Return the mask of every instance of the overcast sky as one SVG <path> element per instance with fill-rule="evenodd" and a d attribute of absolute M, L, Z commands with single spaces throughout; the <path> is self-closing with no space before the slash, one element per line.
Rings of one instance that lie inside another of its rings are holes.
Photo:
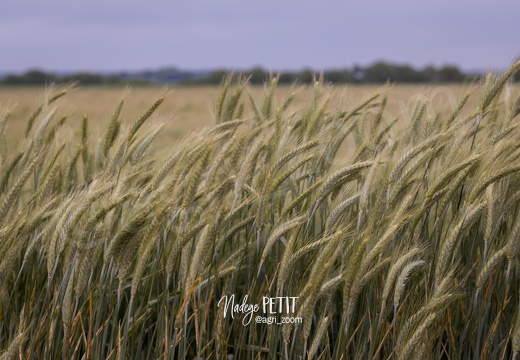
<path fill-rule="evenodd" d="M 153 0 L 146 1 L 124 0 L 7 0 L 0 3 L 0 72 L 19 71 L 35 68 L 57 71 L 86 70 L 139 70 L 173 66 L 183 69 L 205 69 L 219 67 L 242 69 L 258 65 L 273 70 L 299 69 L 310 67 L 317 69 L 336 68 L 358 64 L 365 65 L 380 59 L 419 66 L 427 65 L 456 64 L 465 69 L 503 69 L 520 56 L 520 0 L 514 0 L 323 0 L 319 1 L 295 0 Z"/>

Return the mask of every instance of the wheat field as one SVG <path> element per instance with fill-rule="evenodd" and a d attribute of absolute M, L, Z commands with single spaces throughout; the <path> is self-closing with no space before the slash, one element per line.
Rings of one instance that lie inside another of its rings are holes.
<path fill-rule="evenodd" d="M 319 81 L 304 94 L 293 95 L 290 88 L 277 89 L 275 78 L 262 89 L 252 88 L 238 77 L 229 77 L 216 94 L 211 93 L 214 103 L 192 133 L 185 128 L 173 130 L 166 119 L 176 114 L 162 96 L 175 97 L 175 91 L 161 90 L 139 117 L 129 96 L 106 109 L 89 111 L 91 104 L 102 100 L 96 91 L 76 111 L 72 125 L 65 113 L 71 109 L 63 101 L 81 91 L 67 87 L 46 89 L 38 106 L 10 111 L 9 100 L 0 117 L 0 334 L 0 359 L 449 359 L 516 359 L 520 350 L 520 130 L 520 99 L 518 90 L 507 82 L 520 67 L 517 62 L 508 72 L 455 92 L 444 89 L 411 98 L 404 107 L 390 100 L 394 88 L 377 88 L 355 98 L 347 91 L 343 94 Z M 266 321 L 266 299 L 295 299 L 294 305 L 268 310 L 277 323 L 282 317 L 293 321 L 275 325 Z M 236 312 L 233 318 L 221 301 L 236 295 Z M 260 305 L 248 323 L 244 303 Z"/>

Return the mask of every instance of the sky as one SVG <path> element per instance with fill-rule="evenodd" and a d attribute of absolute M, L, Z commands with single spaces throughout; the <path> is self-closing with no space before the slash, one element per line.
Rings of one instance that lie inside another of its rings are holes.
<path fill-rule="evenodd" d="M 520 56 L 520 0 L 321 0 L 147 0 L 17 0 L 0 2 L 0 72 L 21 72 L 35 68 L 51 71 L 108 71 L 156 69 L 170 67 L 188 70 L 223 68 L 237 70 L 260 66 L 270 70 L 299 70 L 307 67 L 319 70 L 364 65 L 380 60 L 416 66 L 454 64 L 465 70 L 502 70 Z"/>

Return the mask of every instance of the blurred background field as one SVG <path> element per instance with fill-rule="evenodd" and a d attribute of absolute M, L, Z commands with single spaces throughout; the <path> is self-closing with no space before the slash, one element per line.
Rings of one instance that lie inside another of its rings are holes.
<path fill-rule="evenodd" d="M 220 88 L 216 86 L 175 86 L 169 87 L 147 86 L 121 87 L 95 87 L 78 87 L 56 102 L 54 106 L 58 107 L 58 116 L 67 116 L 66 126 L 72 135 L 79 136 L 80 126 L 83 115 L 87 114 L 91 129 L 100 136 L 104 133 L 111 114 L 121 99 L 125 99 L 122 115 L 123 123 L 130 124 L 152 103 L 160 97 L 165 96 L 165 101 L 150 121 L 154 125 L 162 123 L 166 124 L 159 136 L 157 144 L 166 146 L 192 132 L 212 124 L 212 113 Z M 436 85 L 352 85 L 338 86 L 326 85 L 324 89 L 330 98 L 328 111 L 333 112 L 337 106 L 348 107 L 377 92 L 385 92 L 388 96 L 388 105 L 384 116 L 386 121 L 390 121 L 394 118 L 399 118 L 401 122 L 409 119 L 418 103 L 428 102 L 427 110 L 432 117 L 434 113 L 452 111 L 461 97 L 471 91 L 467 108 L 473 108 L 478 102 L 480 95 L 474 84 L 454 84 Z M 8 124 L 11 137 L 6 140 L 14 145 L 23 135 L 25 124 L 31 113 L 43 100 L 48 89 L 41 87 L 0 87 L 0 107 L 11 111 L 11 118 Z M 279 106 L 290 93 L 295 92 L 294 107 L 309 107 L 312 94 L 312 86 L 278 86 L 275 101 Z M 252 96 L 256 99 L 260 99 L 264 91 L 262 86 L 249 87 Z M 519 89 L 518 84 L 510 86 Z"/>

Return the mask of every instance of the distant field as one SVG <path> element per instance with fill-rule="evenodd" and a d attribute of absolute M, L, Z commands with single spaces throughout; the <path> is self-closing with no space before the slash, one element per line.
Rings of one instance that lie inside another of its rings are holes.
<path fill-rule="evenodd" d="M 126 98 L 122 113 L 123 123 L 132 123 L 149 105 L 162 96 L 167 97 L 150 122 L 154 124 L 163 123 L 167 124 L 161 133 L 159 139 L 166 142 L 178 139 L 187 134 L 212 124 L 212 112 L 220 87 L 206 87 L 136 87 L 132 88 L 104 87 L 85 87 L 76 89 L 57 102 L 58 116 L 68 115 L 67 123 L 72 132 L 79 134 L 79 126 L 84 113 L 88 115 L 90 128 L 96 133 L 103 134 L 112 112 L 122 97 Z M 435 112 L 447 112 L 454 108 L 458 99 L 473 88 L 468 85 L 396 85 L 389 88 L 377 85 L 345 86 L 327 87 L 326 91 L 331 97 L 329 110 L 333 112 L 336 106 L 343 108 L 351 106 L 368 96 L 378 91 L 385 91 L 388 95 L 388 104 L 386 113 L 387 121 L 392 118 L 409 119 L 418 101 L 429 102 L 427 111 L 435 108 Z M 41 102 L 44 97 L 45 89 L 37 87 L 0 87 L 0 108 L 10 107 L 12 114 L 10 122 L 12 141 L 22 135 L 26 120 L 30 114 Z M 280 105 L 291 92 L 295 91 L 294 107 L 309 106 L 313 88 L 308 86 L 295 88 L 279 86 L 275 95 L 275 104 Z M 467 108 L 473 108 L 479 100 L 479 90 L 473 90 Z M 255 99 L 260 99 L 264 91 L 263 87 L 252 87 L 250 90 Z"/>

